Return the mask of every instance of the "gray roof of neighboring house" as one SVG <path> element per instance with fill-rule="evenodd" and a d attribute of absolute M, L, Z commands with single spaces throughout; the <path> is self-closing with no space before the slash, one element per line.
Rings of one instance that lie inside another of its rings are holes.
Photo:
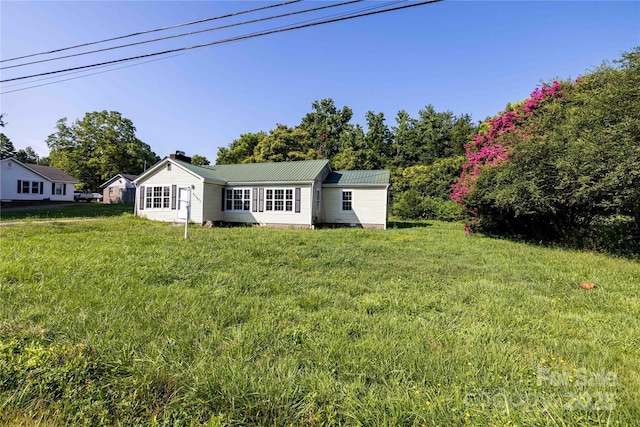
<path fill-rule="evenodd" d="M 117 174 L 112 177 L 108 180 L 102 184 L 101 184 L 99 188 L 103 188 L 108 186 L 113 183 L 117 178 L 118 180 L 120 176 L 131 182 L 138 178 L 138 175 L 128 174 Z"/>
<path fill-rule="evenodd" d="M 26 167 L 31 169 L 41 175 L 52 181 L 58 182 L 75 183 L 79 182 L 74 178 L 64 172 L 58 168 L 49 166 L 33 164 L 24 164 Z"/>
<path fill-rule="evenodd" d="M 389 184 L 390 176 L 390 170 L 350 170 L 348 171 L 334 171 L 326 178 L 323 184 L 338 185 L 380 185 Z"/>

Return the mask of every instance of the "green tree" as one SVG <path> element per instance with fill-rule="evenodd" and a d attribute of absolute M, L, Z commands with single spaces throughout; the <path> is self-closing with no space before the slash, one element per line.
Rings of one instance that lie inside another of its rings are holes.
<path fill-rule="evenodd" d="M 341 132 L 338 151 L 331 161 L 334 169 L 339 170 L 354 170 L 363 169 L 364 160 L 362 157 L 362 149 L 364 142 L 365 134 L 362 128 L 359 124 L 353 125 L 349 124 Z"/>
<path fill-rule="evenodd" d="M 418 191 L 420 195 L 446 200 L 450 199 L 451 186 L 455 183 L 460 173 L 461 167 L 465 160 L 465 156 L 458 156 L 454 157 L 439 159 L 429 165 L 418 165 L 396 170 L 394 184 L 394 188 L 400 192 L 412 189 Z"/>
<path fill-rule="evenodd" d="M 469 115 L 454 116 L 453 112 L 437 112 L 432 105 L 428 105 L 420 110 L 418 119 L 413 118 L 404 110 L 399 111 L 396 118 L 396 125 L 392 128 L 394 135 L 393 142 L 390 152 L 393 165 L 403 167 L 432 164 L 436 159 L 454 157 L 464 154 L 464 145 L 471 140 L 477 128 L 473 123 Z"/>
<path fill-rule="evenodd" d="M 66 118 L 59 119 L 56 126 L 57 131 L 49 136 L 46 141 L 50 151 L 50 161 L 52 166 L 58 167 L 81 181 L 84 188 L 91 191 L 96 191 L 101 183 L 110 177 L 118 173 L 140 174 L 144 169 L 145 163 L 152 164 L 158 161 L 159 157 L 151 150 L 150 146 L 138 139 L 135 134 L 136 129 L 131 121 L 115 111 L 87 112 L 83 118 L 77 120 L 69 126 Z"/>
<path fill-rule="evenodd" d="M 37 154 L 30 145 L 24 149 L 20 149 L 16 151 L 15 156 L 16 159 L 23 163 L 39 163 L 40 158 L 38 154 Z"/>
<path fill-rule="evenodd" d="M 362 148 L 361 146 L 362 169 L 381 169 L 388 163 L 391 154 L 393 139 L 392 133 L 384 122 L 384 114 L 380 113 L 376 114 L 372 111 L 368 111 L 365 116 L 368 130 L 365 135 Z"/>
<path fill-rule="evenodd" d="M 275 162 L 317 159 L 317 153 L 313 146 L 313 143 L 308 133 L 302 128 L 292 128 L 285 125 L 279 124 L 276 129 L 270 131 L 268 135 L 260 140 L 254 149 L 254 155 L 249 159 L 253 162 Z"/>
<path fill-rule="evenodd" d="M 450 157 L 463 156 L 465 153 L 465 144 L 469 143 L 474 135 L 478 130 L 479 125 L 474 123 L 470 115 L 466 114 L 463 114 L 456 117 L 453 126 L 450 131 L 450 138 L 451 142 L 449 147 L 445 150 L 448 155 L 444 157 Z"/>
<path fill-rule="evenodd" d="M 401 110 L 397 113 L 396 120 L 396 126 L 392 127 L 392 131 L 394 135 L 392 150 L 393 155 L 392 164 L 399 167 L 404 167 L 417 164 L 418 160 L 418 154 L 420 143 L 419 135 L 416 129 L 416 120 L 411 117 L 405 110 Z"/>
<path fill-rule="evenodd" d="M 197 155 L 193 155 L 192 158 L 191 163 L 195 165 L 210 165 L 210 163 L 208 159 L 204 156 L 203 156 L 196 154 Z"/>
<path fill-rule="evenodd" d="M 450 198 L 450 188 L 456 181 L 460 173 L 461 167 L 465 160 L 464 156 L 453 157 L 438 159 L 429 165 L 420 165 L 412 166 L 402 169 L 395 169 L 392 175 L 394 198 L 393 210 L 395 214 L 403 218 L 439 219 L 445 221 L 453 221 L 463 219 L 463 209 Z"/>
<path fill-rule="evenodd" d="M 331 159 L 336 155 L 340 148 L 340 141 L 342 132 L 347 129 L 353 113 L 350 108 L 345 106 L 339 110 L 336 108 L 333 100 L 329 98 L 312 102 L 313 111 L 305 116 L 300 123 L 299 127 L 307 132 L 313 143 L 319 158 L 324 158 Z"/>
<path fill-rule="evenodd" d="M 0 158 L 14 157 L 16 152 L 15 148 L 12 142 L 4 133 L 0 133 Z"/>
<path fill-rule="evenodd" d="M 268 135 L 264 132 L 260 132 L 256 133 L 250 133 L 242 134 L 239 139 L 233 141 L 228 148 L 224 147 L 219 148 L 217 155 L 216 164 L 235 164 L 244 163 L 251 160 L 255 148 L 263 138 L 264 138 Z"/>

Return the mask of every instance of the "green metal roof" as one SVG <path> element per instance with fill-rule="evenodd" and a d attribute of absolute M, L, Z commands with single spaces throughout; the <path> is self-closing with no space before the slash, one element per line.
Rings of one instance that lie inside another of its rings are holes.
<path fill-rule="evenodd" d="M 284 162 L 254 163 L 204 166 L 199 168 L 207 170 L 228 182 L 276 182 L 280 181 L 287 182 L 300 182 L 313 181 L 320 175 L 324 168 L 329 167 L 329 160 L 325 159 L 319 160 L 298 161 Z"/>
<path fill-rule="evenodd" d="M 197 175 L 210 182 L 214 182 L 222 184 L 226 184 L 226 180 L 214 171 L 207 167 L 201 166 L 197 166 L 180 160 L 172 159 L 170 160 L 179 164 L 186 169 Z"/>
<path fill-rule="evenodd" d="M 390 170 L 349 170 L 347 171 L 334 171 L 325 179 L 324 184 L 339 185 L 354 185 L 389 184 L 390 176 Z"/>
<path fill-rule="evenodd" d="M 198 166 L 178 160 L 171 159 L 188 170 L 208 181 L 221 183 L 278 182 L 305 182 L 315 180 L 325 168 L 330 168 L 328 159 L 302 161 L 282 162 L 252 163 L 224 165 Z M 323 184 L 336 185 L 380 185 L 389 184 L 390 176 L 390 170 L 350 170 L 348 171 L 334 171 L 328 175 Z"/>

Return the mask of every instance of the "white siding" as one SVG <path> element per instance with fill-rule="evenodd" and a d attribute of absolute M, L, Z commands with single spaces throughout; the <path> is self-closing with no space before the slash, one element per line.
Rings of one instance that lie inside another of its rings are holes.
<path fill-rule="evenodd" d="M 195 187 L 192 191 L 191 204 L 191 220 L 196 223 L 203 223 L 203 183 L 201 179 L 179 167 L 174 164 L 171 165 L 171 170 L 167 170 L 167 164 L 165 163 L 158 167 L 156 172 L 148 176 L 142 181 L 138 183 L 138 187 L 136 199 L 136 211 L 139 216 L 145 217 L 154 220 L 169 222 L 177 221 L 177 209 L 165 208 L 148 208 L 140 209 L 141 196 L 140 189 L 144 185 L 146 193 L 146 187 L 153 186 L 169 186 L 176 185 L 176 192 L 178 187 L 188 187 L 193 185 Z"/>
<path fill-rule="evenodd" d="M 322 202 L 322 221 L 331 224 L 352 224 L 361 225 L 364 227 L 375 227 L 386 228 L 387 212 L 387 189 L 383 187 L 323 187 Z M 352 191 L 352 211 L 342 211 L 342 190 Z"/>
<path fill-rule="evenodd" d="M 253 199 L 251 202 L 251 209 L 247 211 L 224 210 L 224 221 L 235 223 L 250 223 L 264 225 L 272 225 L 311 226 L 311 210 L 310 197 L 311 187 L 308 183 L 307 185 L 288 185 L 276 186 L 272 185 L 262 186 L 228 186 L 227 189 L 248 189 L 252 192 L 254 188 L 263 188 L 265 195 L 263 202 L 263 212 L 253 212 Z M 293 211 L 265 211 L 266 191 L 267 189 L 293 189 Z M 300 213 L 295 213 L 295 188 L 300 188 Z"/>
<path fill-rule="evenodd" d="M 11 160 L 6 160 L 0 163 L 0 200 L 40 200 L 49 199 L 52 201 L 73 201 L 73 195 L 74 187 L 72 183 L 61 184 L 66 186 L 66 194 L 57 195 L 52 193 L 52 185 L 51 181 L 36 173 Z M 23 181 L 29 181 L 29 193 L 18 193 L 17 187 L 18 185 L 18 180 Z M 31 187 L 31 182 L 42 182 L 43 188 L 42 194 L 38 192 L 34 194 Z"/>
<path fill-rule="evenodd" d="M 203 200 L 204 204 L 203 211 L 203 222 L 210 221 L 224 221 L 224 216 L 221 209 L 222 203 L 222 196 L 224 189 L 221 185 L 213 184 L 204 184 L 204 196 Z"/>

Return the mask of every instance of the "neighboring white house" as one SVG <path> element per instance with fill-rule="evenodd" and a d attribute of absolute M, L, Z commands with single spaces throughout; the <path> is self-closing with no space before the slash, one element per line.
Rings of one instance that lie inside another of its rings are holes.
<path fill-rule="evenodd" d="M 133 204 L 135 200 L 136 189 L 134 181 L 138 176 L 129 174 L 117 174 L 100 186 L 103 192 L 103 203 L 129 203 Z"/>
<path fill-rule="evenodd" d="M 135 208 L 136 214 L 150 219 L 170 222 L 184 220 L 187 214 L 186 207 L 190 206 L 190 218 L 194 223 L 216 222 L 258 224 L 265 226 L 288 227 L 308 227 L 324 224 L 341 224 L 371 228 L 386 228 L 387 216 L 387 203 L 390 173 L 386 170 L 364 171 L 332 171 L 328 160 L 198 166 L 179 160 L 181 156 L 172 155 L 157 163 L 136 179 L 137 193 Z"/>
<path fill-rule="evenodd" d="M 0 201 L 39 201 L 43 200 L 58 201 L 74 201 L 74 186 L 78 181 L 64 172 L 57 168 L 48 166 L 23 163 L 13 158 L 0 159 Z"/>

